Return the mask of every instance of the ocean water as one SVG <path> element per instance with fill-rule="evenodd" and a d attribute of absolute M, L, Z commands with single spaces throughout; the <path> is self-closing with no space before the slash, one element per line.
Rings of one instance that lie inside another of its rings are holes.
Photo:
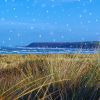
<path fill-rule="evenodd" d="M 85 49 L 71 48 L 36 48 L 22 47 L 1 47 L 0 50 L 0 54 L 93 54 L 97 53 L 97 50 L 95 49 Z"/>

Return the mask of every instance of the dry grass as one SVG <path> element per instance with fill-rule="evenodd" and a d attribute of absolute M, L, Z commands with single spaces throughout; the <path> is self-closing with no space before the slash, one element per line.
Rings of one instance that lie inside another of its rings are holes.
<path fill-rule="evenodd" d="M 99 91 L 100 85 L 100 64 L 99 57 L 100 59 L 100 54 L 84 55 L 83 54 L 63 55 L 58 54 L 56 55 L 1 55 L 0 58 L 0 100 L 15 100 L 17 99 L 22 100 L 22 98 L 26 100 L 94 100 L 99 99 L 99 95 L 100 89 Z"/>

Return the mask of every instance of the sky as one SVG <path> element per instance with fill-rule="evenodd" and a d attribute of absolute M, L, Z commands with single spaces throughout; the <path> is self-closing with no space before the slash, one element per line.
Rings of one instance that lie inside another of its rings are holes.
<path fill-rule="evenodd" d="M 0 0 L 0 46 L 20 46 L 29 44 L 32 42 L 70 42 L 89 41 L 95 41 L 100 40 L 100 0 Z"/>

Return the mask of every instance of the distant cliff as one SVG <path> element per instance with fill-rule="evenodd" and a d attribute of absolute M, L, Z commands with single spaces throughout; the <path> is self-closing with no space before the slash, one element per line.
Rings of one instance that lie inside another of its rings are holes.
<path fill-rule="evenodd" d="M 94 48 L 98 48 L 100 43 L 99 41 L 94 41 L 90 42 L 42 42 L 34 43 L 34 42 L 28 45 L 27 47 L 33 47 L 36 48 L 34 47 L 47 48 L 83 48 L 87 49 L 90 48 L 90 49 Z"/>

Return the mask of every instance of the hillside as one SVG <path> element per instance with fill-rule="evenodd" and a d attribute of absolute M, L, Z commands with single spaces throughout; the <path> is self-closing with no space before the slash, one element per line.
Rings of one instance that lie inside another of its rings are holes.
<path fill-rule="evenodd" d="M 48 48 L 82 48 L 86 49 L 90 48 L 88 49 L 97 48 L 99 47 L 99 43 L 100 43 L 99 41 L 94 41 L 92 42 L 40 42 L 36 43 L 36 42 L 31 43 L 26 47 L 35 47 L 33 48 L 37 47 Z"/>

